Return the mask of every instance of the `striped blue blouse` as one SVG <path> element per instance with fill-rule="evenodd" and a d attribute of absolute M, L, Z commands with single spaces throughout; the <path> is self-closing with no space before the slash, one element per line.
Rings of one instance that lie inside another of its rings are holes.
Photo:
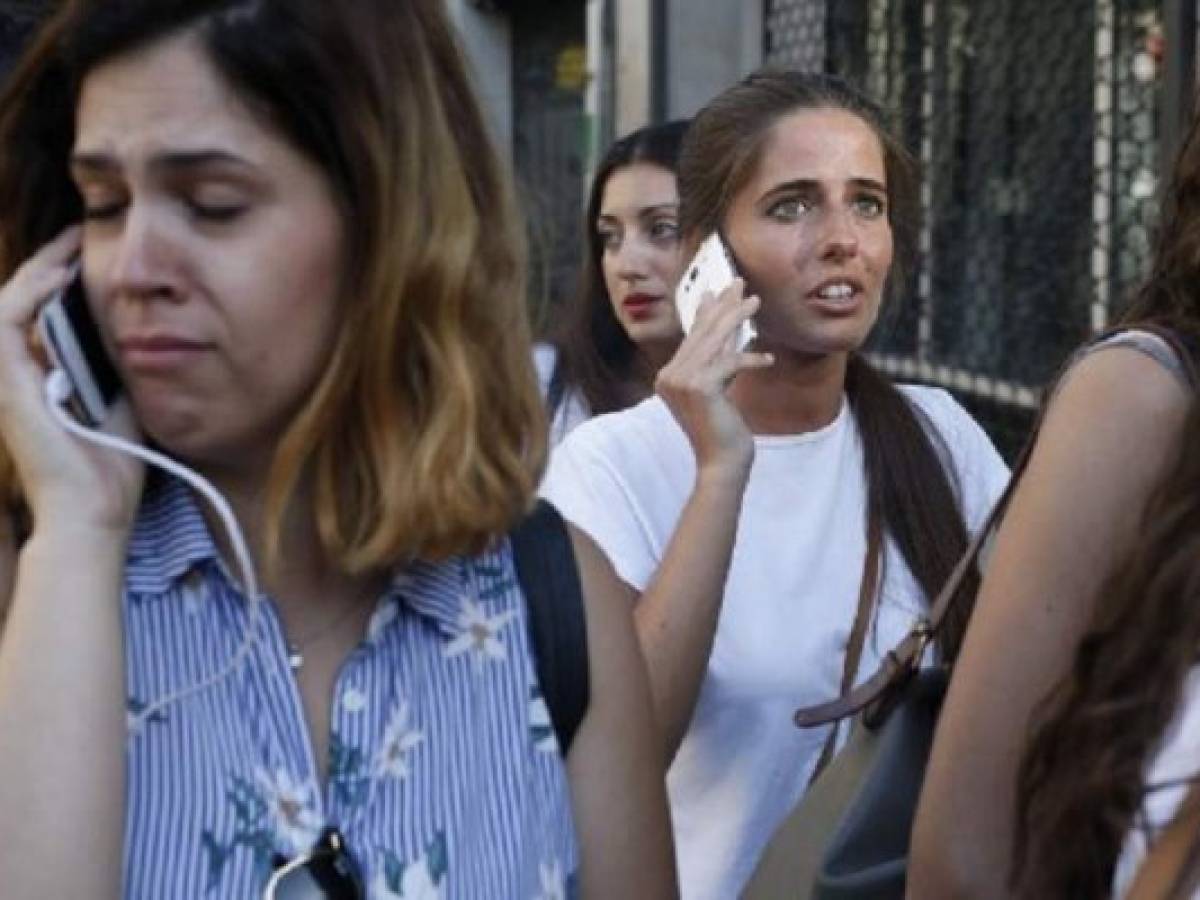
<path fill-rule="evenodd" d="M 311 846 L 326 823 L 338 826 L 365 872 L 369 898 L 562 898 L 574 896 L 578 854 L 564 766 L 533 671 L 523 600 L 506 543 L 493 553 L 436 564 L 418 563 L 397 574 L 370 621 L 367 637 L 345 662 L 337 678 L 332 712 L 328 784 L 320 786 L 280 623 L 273 604 L 265 603 L 253 649 L 236 671 L 211 686 L 157 710 L 130 732 L 127 755 L 128 789 L 124 852 L 124 894 L 130 898 L 252 898 L 260 895 L 276 853 L 291 857 Z M 124 597 L 129 721 L 156 700 L 220 671 L 237 651 L 248 625 L 248 604 L 225 571 L 193 497 L 179 482 L 165 481 L 145 501 L 131 538 Z"/>

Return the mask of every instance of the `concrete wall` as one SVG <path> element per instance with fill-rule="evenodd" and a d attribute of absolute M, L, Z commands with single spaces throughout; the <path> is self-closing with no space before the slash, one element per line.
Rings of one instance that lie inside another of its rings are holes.
<path fill-rule="evenodd" d="M 615 4 L 616 22 L 615 114 L 614 135 L 621 136 L 647 123 L 651 113 L 651 55 L 652 42 L 650 22 L 650 6 L 648 0 L 607 0 Z"/>
<path fill-rule="evenodd" d="M 718 92 L 762 64 L 764 35 L 762 3 L 751 0 L 665 0 L 665 60 L 652 60 L 655 44 L 651 29 L 651 0 L 592 0 L 612 4 L 615 17 L 616 42 L 612 54 L 615 70 L 612 133 L 619 136 L 648 122 L 652 116 L 655 67 L 664 69 L 665 108 L 668 119 L 691 115 Z M 597 31 L 589 28 L 589 40 L 594 44 Z"/>
<path fill-rule="evenodd" d="M 690 116 L 716 94 L 762 64 L 764 34 L 761 2 L 718 0 L 667 0 L 667 111 L 670 118 Z"/>

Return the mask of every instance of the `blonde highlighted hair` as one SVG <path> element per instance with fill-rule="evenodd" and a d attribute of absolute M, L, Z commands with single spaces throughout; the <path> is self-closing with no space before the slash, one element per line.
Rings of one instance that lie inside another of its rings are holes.
<path fill-rule="evenodd" d="M 439 0 L 208 0 L 72 0 L 49 21 L 11 77 L 0 102 L 0 273 L 6 279 L 23 260 L 80 214 L 79 200 L 67 176 L 78 85 L 96 64 L 171 33 L 195 32 L 213 64 L 240 97 L 325 173 L 342 208 L 347 250 L 343 323 L 327 369 L 280 442 L 268 481 L 267 560 L 278 561 L 280 524 L 303 483 L 328 557 L 346 571 L 363 571 L 407 560 L 477 552 L 511 526 L 530 504 L 545 459 L 545 419 L 531 358 L 525 298 L 525 248 L 508 181 L 493 151 L 466 70 Z M 12 465 L 0 454 L 0 487 L 10 499 L 18 492 Z"/>

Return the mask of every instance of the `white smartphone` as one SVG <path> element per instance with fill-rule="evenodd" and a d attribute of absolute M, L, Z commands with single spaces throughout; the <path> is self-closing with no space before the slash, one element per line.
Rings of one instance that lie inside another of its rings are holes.
<path fill-rule="evenodd" d="M 72 412 L 83 424 L 93 427 L 101 426 L 121 391 L 121 385 L 117 371 L 104 350 L 99 330 L 91 315 L 84 292 L 81 274 L 77 270 L 69 285 L 50 299 L 39 311 L 37 324 L 42 342 L 53 366 L 64 372 L 72 388 L 69 406 Z"/>
<path fill-rule="evenodd" d="M 689 333 L 694 323 L 697 308 L 706 291 L 718 296 L 738 275 L 732 257 L 718 233 L 713 233 L 701 243 L 695 255 L 685 270 L 675 293 L 675 301 L 684 334 Z M 739 351 L 744 349 L 757 335 L 753 322 L 747 318 L 742 324 L 736 336 L 736 346 Z"/>

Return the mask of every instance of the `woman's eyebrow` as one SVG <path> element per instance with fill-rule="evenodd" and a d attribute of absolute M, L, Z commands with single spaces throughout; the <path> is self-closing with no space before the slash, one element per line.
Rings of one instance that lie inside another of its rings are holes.
<path fill-rule="evenodd" d="M 880 192 L 886 195 L 887 189 L 885 184 L 876 179 L 867 177 L 857 177 L 849 180 L 850 184 L 856 187 Z"/>
<path fill-rule="evenodd" d="M 648 205 L 639 209 L 638 214 L 643 217 L 649 216 L 661 213 L 677 213 L 679 205 L 677 201 L 660 203 Z"/>
<path fill-rule="evenodd" d="M 643 218 L 649 216 L 662 213 L 670 213 L 674 214 L 678 212 L 679 205 L 678 201 L 668 201 L 632 208 L 631 212 L 634 216 Z M 615 220 L 619 217 L 620 209 L 611 210 L 599 213 L 597 220 Z"/>
<path fill-rule="evenodd" d="M 192 170 L 221 166 L 249 169 L 254 167 L 244 158 L 224 150 L 196 150 L 192 151 L 170 151 L 155 155 L 149 160 L 149 167 L 153 170 L 160 170 L 165 174 L 176 174 Z M 85 174 L 111 174 L 121 170 L 121 164 L 114 155 L 101 151 L 80 151 L 72 154 L 69 164 L 73 172 Z"/>
<path fill-rule="evenodd" d="M 792 192 L 807 193 L 818 192 L 821 188 L 821 181 L 817 179 L 805 178 L 798 178 L 776 184 L 765 191 L 760 199 L 765 199 L 779 193 L 787 193 Z M 863 176 L 849 178 L 846 183 L 856 188 L 877 191 L 886 195 L 886 185 L 875 178 Z"/>

